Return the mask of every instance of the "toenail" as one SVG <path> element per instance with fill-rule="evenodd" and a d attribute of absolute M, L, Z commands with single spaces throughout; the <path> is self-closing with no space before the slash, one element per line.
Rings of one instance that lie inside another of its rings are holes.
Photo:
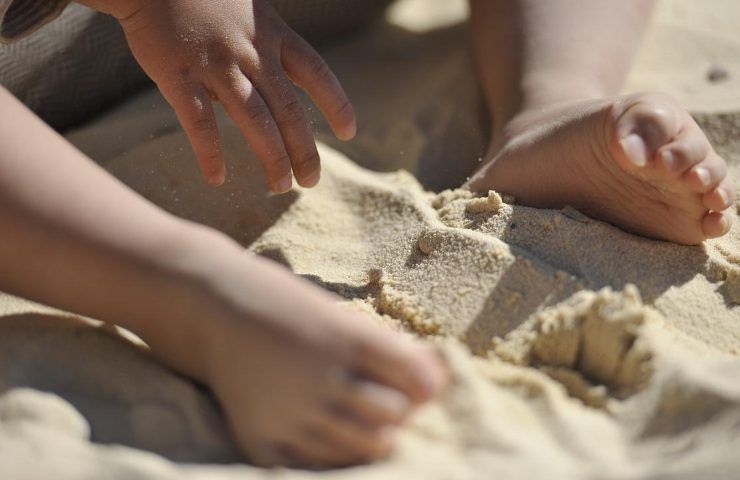
<path fill-rule="evenodd" d="M 722 234 L 726 233 L 729 231 L 730 227 L 730 223 L 729 219 L 726 215 L 722 215 L 720 222 L 721 230 Z"/>
<path fill-rule="evenodd" d="M 424 367 L 418 367 L 413 371 L 413 375 L 419 383 L 419 386 L 423 389 L 425 397 L 430 397 L 437 393 L 440 387 L 440 383 L 434 371 L 429 366 L 425 365 Z"/>
<path fill-rule="evenodd" d="M 711 180 L 711 176 L 709 170 L 705 168 L 701 167 L 700 167 L 695 170 L 695 171 L 698 178 L 702 186 L 706 187 L 710 185 Z"/>
<path fill-rule="evenodd" d="M 625 154 L 631 163 L 638 167 L 644 167 L 647 163 L 647 156 L 645 144 L 638 134 L 629 134 L 620 141 L 620 144 Z"/>
<path fill-rule="evenodd" d="M 732 205 L 732 202 L 729 193 L 724 189 L 721 188 L 717 190 L 719 196 L 720 196 L 722 203 L 722 205 L 727 206 L 727 207 Z"/>
<path fill-rule="evenodd" d="M 670 151 L 665 149 L 661 154 L 662 161 L 667 170 L 671 171 L 675 169 L 676 165 L 676 160 L 675 155 Z"/>

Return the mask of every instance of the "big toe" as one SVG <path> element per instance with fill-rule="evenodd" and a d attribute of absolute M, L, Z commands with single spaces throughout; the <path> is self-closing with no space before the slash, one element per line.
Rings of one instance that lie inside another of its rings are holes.
<path fill-rule="evenodd" d="M 357 342 L 353 352 L 353 362 L 359 373 L 365 375 L 378 382 L 393 388 L 405 394 L 412 402 L 419 403 L 427 401 L 438 395 L 445 386 L 447 381 L 447 370 L 441 357 L 437 352 L 430 348 L 392 335 L 369 335 Z"/>
<path fill-rule="evenodd" d="M 627 97 L 615 104 L 612 110 L 612 130 L 609 136 L 614 139 L 613 145 L 617 144 L 622 155 L 616 155 L 617 160 L 621 160 L 622 166 L 627 169 L 644 168 L 656 154 L 660 148 L 670 142 L 677 136 L 681 129 L 685 114 L 671 98 L 661 94 L 642 94 Z"/>

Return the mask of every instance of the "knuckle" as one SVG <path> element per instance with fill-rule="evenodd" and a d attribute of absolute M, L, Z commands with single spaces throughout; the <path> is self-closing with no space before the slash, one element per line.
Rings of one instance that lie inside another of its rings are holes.
<path fill-rule="evenodd" d="M 274 169 L 276 174 L 284 175 L 290 173 L 291 169 L 291 164 L 290 159 L 287 155 L 283 155 L 276 158 L 270 162 Z"/>
<path fill-rule="evenodd" d="M 684 143 L 680 143 L 675 145 L 671 149 L 671 153 L 677 157 L 684 165 L 691 163 L 691 159 L 693 158 L 692 151 L 689 146 Z"/>
<path fill-rule="evenodd" d="M 342 102 L 337 108 L 335 113 L 338 115 L 349 115 L 353 113 L 354 109 L 352 104 L 349 100 L 349 99 L 344 98 Z"/>
<path fill-rule="evenodd" d="M 209 67 L 218 66 L 227 66 L 232 63 L 236 55 L 233 46 L 221 42 L 217 42 L 209 45 L 207 49 L 207 64 Z"/>
<path fill-rule="evenodd" d="M 209 133 L 213 132 L 215 129 L 215 123 L 212 118 L 208 117 L 197 117 L 190 122 L 191 126 L 195 131 Z"/>
<path fill-rule="evenodd" d="M 254 124 L 263 124 L 269 121 L 270 117 L 270 113 L 267 107 L 263 105 L 251 103 L 246 106 L 245 113 L 249 121 Z"/>
<path fill-rule="evenodd" d="M 280 109 L 281 114 L 280 121 L 284 123 L 298 123 L 303 121 L 304 115 L 302 106 L 299 100 L 295 99 L 284 104 Z"/>
<path fill-rule="evenodd" d="M 323 59 L 319 55 L 314 53 L 306 59 L 306 67 L 311 74 L 311 75 L 320 80 L 324 80 L 331 77 L 331 71 L 329 67 Z"/>
<path fill-rule="evenodd" d="M 346 352 L 347 357 L 353 361 L 362 361 L 376 357 L 378 353 L 376 345 L 372 342 L 362 338 L 355 338 L 354 340 L 348 341 L 345 345 L 347 349 Z"/>

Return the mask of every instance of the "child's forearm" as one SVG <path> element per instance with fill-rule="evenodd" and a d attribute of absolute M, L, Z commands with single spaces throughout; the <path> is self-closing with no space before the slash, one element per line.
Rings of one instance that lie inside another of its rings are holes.
<path fill-rule="evenodd" d="M 196 276 L 187 271 L 189 261 L 199 257 L 210 258 L 209 251 L 217 250 L 220 259 L 228 252 L 241 256 L 241 250 L 232 242 L 221 235 L 178 219 L 153 206 L 118 182 L 45 125 L 0 86 L 0 233 L 0 289 L 18 295 L 63 309 L 119 324 L 150 340 L 167 333 L 175 344 L 177 336 L 193 330 L 173 323 L 187 321 L 199 316 L 189 299 L 194 302 L 201 287 Z M 188 338 L 182 338 L 181 344 L 190 342 Z"/>
<path fill-rule="evenodd" d="M 494 118 L 494 129 L 501 129 L 506 122 L 520 111 L 560 101 L 585 99 L 617 94 L 623 83 L 654 4 L 654 0 L 558 0 L 552 1 L 530 0 L 471 0 L 473 30 L 477 61 L 490 110 Z"/>

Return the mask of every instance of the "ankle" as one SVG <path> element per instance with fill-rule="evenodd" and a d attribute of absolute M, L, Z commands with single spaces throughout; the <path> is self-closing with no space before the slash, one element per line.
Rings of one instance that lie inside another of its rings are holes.
<path fill-rule="evenodd" d="M 533 119 L 545 113 L 565 106 L 611 96 L 616 94 L 613 89 L 594 79 L 579 78 L 568 75 L 548 74 L 524 80 L 521 87 L 521 98 L 515 107 L 506 109 L 492 108 L 492 114 L 493 118 L 490 144 L 499 143 L 519 134 Z"/>
<path fill-rule="evenodd" d="M 498 151 L 515 138 L 531 131 L 532 126 L 541 125 L 544 119 L 557 117 L 559 111 L 566 112 L 580 107 L 587 108 L 599 100 L 607 101 L 610 96 L 591 93 L 578 96 L 562 96 L 558 98 L 553 97 L 546 101 L 530 103 L 506 116 L 501 122 L 493 122 L 489 144 L 489 154 L 491 150 Z"/>

